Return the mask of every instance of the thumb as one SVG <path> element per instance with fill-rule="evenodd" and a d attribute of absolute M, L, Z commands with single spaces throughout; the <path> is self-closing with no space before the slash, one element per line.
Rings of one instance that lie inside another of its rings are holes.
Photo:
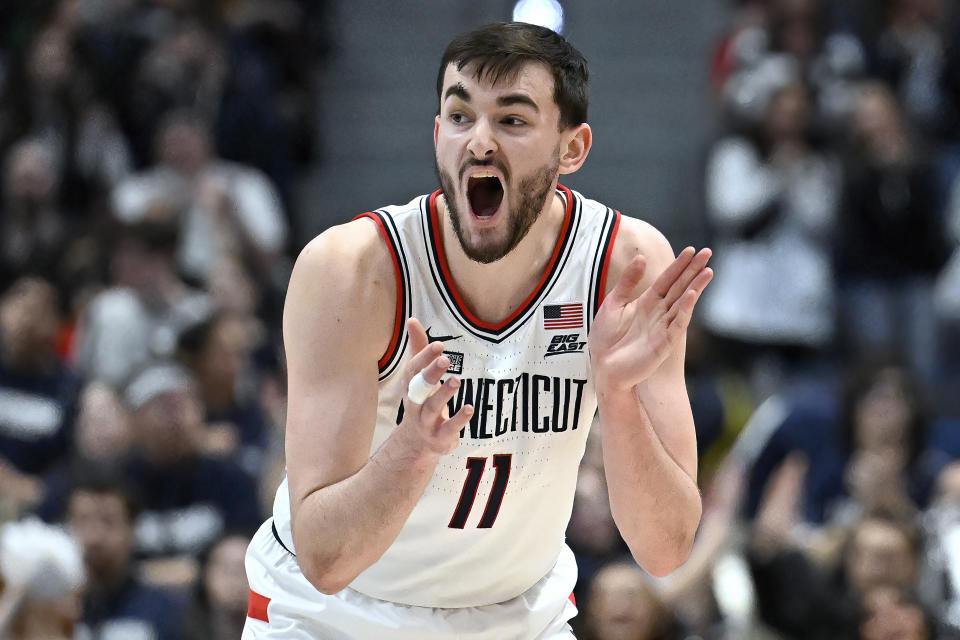
<path fill-rule="evenodd" d="M 614 303 L 620 306 L 625 305 L 635 299 L 633 293 L 643 277 L 646 266 L 646 259 L 642 254 L 638 254 L 627 265 L 614 288 L 608 297 L 612 298 Z"/>

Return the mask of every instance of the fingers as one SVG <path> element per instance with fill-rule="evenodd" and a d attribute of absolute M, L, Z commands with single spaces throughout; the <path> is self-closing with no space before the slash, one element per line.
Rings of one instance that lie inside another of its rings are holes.
<path fill-rule="evenodd" d="M 424 411 L 440 414 L 446 406 L 448 402 L 455 394 L 461 383 L 460 379 L 456 377 L 449 377 L 438 389 L 423 405 Z"/>
<path fill-rule="evenodd" d="M 665 298 L 666 303 L 670 305 L 688 289 L 693 281 L 705 268 L 712 254 L 710 249 L 704 248 L 693 257 L 685 268 L 671 286 Z"/>
<path fill-rule="evenodd" d="M 468 404 L 461 407 L 454 416 L 448 418 L 445 414 L 449 402 L 456 394 L 461 384 L 460 378 L 452 377 L 447 379 L 434 395 L 430 397 L 423 406 L 423 411 L 446 419 L 437 428 L 437 435 L 442 435 L 451 431 L 459 432 L 470 420 L 474 412 L 473 406 Z"/>
<path fill-rule="evenodd" d="M 431 345 L 412 360 L 407 391 L 408 398 L 415 404 L 421 405 L 437 391 L 436 386 L 450 365 L 449 359 L 441 353 L 436 355 L 436 349 Z M 416 367 L 420 366 L 425 358 L 434 357 L 418 370 Z"/>
<path fill-rule="evenodd" d="M 646 265 L 646 261 L 643 255 L 638 254 L 631 261 L 624 270 L 619 280 L 609 295 L 620 307 L 633 300 L 633 292 L 639 284 L 645 271 Z"/>
<path fill-rule="evenodd" d="M 690 285 L 671 306 L 667 317 L 670 331 L 674 333 L 683 332 L 687 329 L 695 306 L 701 294 L 714 275 L 713 269 L 703 268 L 694 278 Z"/>
<path fill-rule="evenodd" d="M 656 280 L 652 286 L 653 291 L 662 298 L 667 295 L 675 281 L 681 276 L 692 260 L 695 254 L 694 247 L 686 247 L 676 258 L 663 272 Z"/>
<path fill-rule="evenodd" d="M 464 405 L 451 417 L 447 417 L 447 405 L 457 392 L 461 385 L 461 380 L 454 376 L 447 379 L 423 404 L 419 413 L 419 420 L 428 430 L 428 438 L 431 443 L 430 447 L 440 453 L 449 453 L 456 449 L 459 444 L 459 433 L 467 424 L 473 416 L 474 410 L 473 405 Z"/>
<path fill-rule="evenodd" d="M 425 331 L 418 319 L 411 317 L 407 320 L 406 327 L 410 339 L 411 353 L 416 354 L 428 346 L 429 342 Z"/>
<path fill-rule="evenodd" d="M 473 416 L 475 408 L 471 405 L 464 405 L 455 415 L 447 419 L 436 429 L 439 436 L 458 434 L 469 422 Z M 451 441 L 451 445 L 448 452 L 455 450 L 460 442 L 458 437 Z"/>
<path fill-rule="evenodd" d="M 412 356 L 407 365 L 408 381 L 423 370 L 427 380 L 434 384 L 440 379 L 439 375 L 430 377 L 425 369 L 443 353 L 443 343 L 439 342 L 429 343 L 425 331 L 417 319 L 411 317 L 407 322 L 407 328 L 410 339 L 410 352 Z M 436 366 L 442 367 L 441 375 L 450 364 Z"/>

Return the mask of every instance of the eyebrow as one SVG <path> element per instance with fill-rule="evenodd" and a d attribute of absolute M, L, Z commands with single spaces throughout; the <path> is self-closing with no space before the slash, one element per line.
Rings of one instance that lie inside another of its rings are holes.
<path fill-rule="evenodd" d="M 444 95 L 444 101 L 451 96 L 455 96 L 466 102 L 470 102 L 470 95 L 462 83 L 458 82 L 447 89 Z"/>
<path fill-rule="evenodd" d="M 510 106 L 520 104 L 531 107 L 535 112 L 539 113 L 539 108 L 535 101 L 525 94 L 519 93 L 514 93 L 498 97 L 496 101 L 499 107 Z M 458 82 L 448 88 L 444 94 L 444 100 L 452 96 L 458 97 L 465 102 L 471 102 L 470 95 L 462 83 Z"/>
<path fill-rule="evenodd" d="M 509 106 L 519 104 L 526 105 L 532 108 L 535 112 L 539 113 L 539 107 L 531 98 L 524 94 L 515 93 L 502 96 L 497 98 L 497 102 L 498 106 Z"/>

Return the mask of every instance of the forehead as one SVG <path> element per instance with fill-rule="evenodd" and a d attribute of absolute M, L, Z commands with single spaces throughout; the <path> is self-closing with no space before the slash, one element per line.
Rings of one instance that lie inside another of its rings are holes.
<path fill-rule="evenodd" d="M 450 87 L 459 83 L 466 89 L 474 102 L 478 96 L 488 96 L 494 99 L 498 96 L 513 93 L 523 93 L 535 101 L 541 109 L 555 106 L 553 99 L 554 82 L 552 73 L 546 64 L 534 61 L 523 63 L 514 73 L 503 74 L 494 85 L 489 74 L 489 66 L 484 68 L 482 77 L 478 78 L 476 72 L 477 66 L 475 62 L 470 62 L 459 71 L 454 63 L 448 64 L 445 70 L 441 94 L 441 102 L 445 101 L 446 92 Z"/>
<path fill-rule="evenodd" d="M 69 504 L 72 513 L 95 511 L 100 512 L 113 511 L 124 512 L 126 507 L 122 496 L 109 490 L 97 491 L 86 489 L 79 489 L 70 497 Z"/>

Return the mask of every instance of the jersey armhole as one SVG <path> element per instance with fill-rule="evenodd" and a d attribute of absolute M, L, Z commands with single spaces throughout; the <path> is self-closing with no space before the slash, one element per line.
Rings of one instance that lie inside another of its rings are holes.
<path fill-rule="evenodd" d="M 595 282 L 595 288 L 592 296 L 594 301 L 591 311 L 590 318 L 595 317 L 605 297 L 606 291 L 608 274 L 614 247 L 622 215 L 616 210 L 608 210 L 608 219 L 605 223 L 598 246 L 598 255 L 600 259 L 593 277 Z"/>
<path fill-rule="evenodd" d="M 385 352 L 378 361 L 378 369 L 381 379 L 389 375 L 399 360 L 399 356 L 402 352 L 404 327 L 408 299 L 404 266 L 395 237 L 390 233 L 383 213 L 377 212 L 367 212 L 356 216 L 353 220 L 368 218 L 374 222 L 390 254 L 393 265 L 396 287 L 396 306 L 393 331 L 390 342 Z"/>

